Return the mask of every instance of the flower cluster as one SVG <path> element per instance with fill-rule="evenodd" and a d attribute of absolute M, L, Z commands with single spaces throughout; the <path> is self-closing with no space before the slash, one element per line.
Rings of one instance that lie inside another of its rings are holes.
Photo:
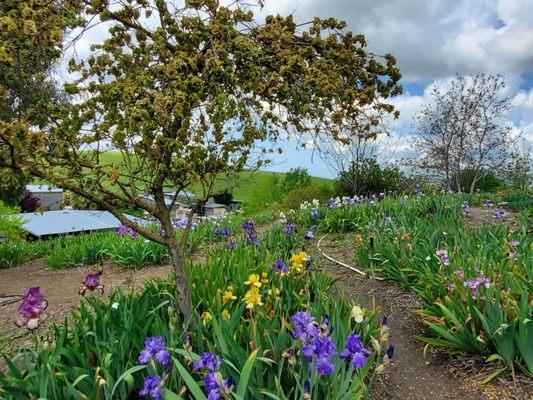
<path fill-rule="evenodd" d="M 205 388 L 208 395 L 208 400 L 219 400 L 223 396 L 230 393 L 233 387 L 233 382 L 231 377 L 224 380 L 221 373 L 218 370 L 221 365 L 221 360 L 219 356 L 208 352 L 204 352 L 198 361 L 193 364 L 193 368 L 196 370 L 204 370 L 208 373 L 204 379 Z"/>
<path fill-rule="evenodd" d="M 294 339 L 302 341 L 302 354 L 306 357 L 309 362 L 313 362 L 318 373 L 322 375 L 328 375 L 334 371 L 334 366 L 331 359 L 338 354 L 334 344 L 329 336 L 329 331 L 328 324 L 330 318 L 326 317 L 320 326 L 309 313 L 301 311 L 296 313 L 291 317 L 291 321 L 294 325 L 294 329 L 291 333 Z"/>
<path fill-rule="evenodd" d="M 80 296 L 81 295 L 85 295 L 86 290 L 93 291 L 99 289 L 103 295 L 104 291 L 104 287 L 105 286 L 100 283 L 100 273 L 94 273 L 92 274 L 88 274 L 85 278 L 83 282 L 83 284 L 79 291 Z"/>
<path fill-rule="evenodd" d="M 312 202 L 305 201 L 299 205 L 301 210 L 306 210 L 310 208 L 318 209 L 316 208 L 318 208 L 320 204 L 319 200 L 315 199 L 313 199 Z"/>
<path fill-rule="evenodd" d="M 127 226 L 121 226 L 117 228 L 116 229 L 116 234 L 121 236 L 126 234 L 130 234 L 132 239 L 136 239 L 138 236 L 138 232 L 134 231 L 134 230 Z"/>
<path fill-rule="evenodd" d="M 172 221 L 172 225 L 175 231 L 176 230 L 184 229 L 187 227 L 188 223 L 188 218 L 180 218 Z M 194 221 L 192 221 L 191 224 L 190 229 L 193 230 L 197 228 L 198 224 Z"/>
<path fill-rule="evenodd" d="M 482 275 L 478 275 L 475 279 L 469 279 L 463 282 L 463 286 L 466 288 L 470 288 L 471 290 L 471 296 L 474 301 L 477 297 L 478 289 L 482 287 L 489 289 L 491 285 L 490 281 L 486 276 Z M 485 296 L 480 296 L 480 300 L 485 300 Z"/>
<path fill-rule="evenodd" d="M 259 241 L 257 235 L 254 222 L 253 220 L 249 219 L 249 220 L 245 221 L 242 226 L 246 231 L 248 236 L 248 240 L 253 243 L 257 246 L 259 245 Z"/>
<path fill-rule="evenodd" d="M 450 265 L 450 261 L 448 257 L 448 251 L 445 249 L 437 249 L 435 253 L 439 259 L 440 263 L 445 266 L 449 266 Z"/>
<path fill-rule="evenodd" d="M 246 304 L 246 308 L 251 310 L 259 306 L 263 305 L 260 289 L 262 285 L 262 281 L 266 281 L 266 272 L 262 279 L 259 278 L 259 275 L 255 274 L 251 274 L 245 284 L 249 286 L 248 290 L 245 294 L 243 300 Z"/>
<path fill-rule="evenodd" d="M 23 300 L 18 309 L 19 318 L 15 322 L 15 326 L 20 327 L 25 326 L 31 333 L 36 329 L 48 318 L 44 312 L 49 304 L 42 295 L 39 287 L 32 287 L 25 294 Z"/>
<path fill-rule="evenodd" d="M 218 235 L 225 236 L 230 236 L 231 233 L 229 227 L 224 227 L 221 229 L 217 226 L 216 226 L 213 231 L 213 234 L 216 236 L 220 236 Z"/>
<path fill-rule="evenodd" d="M 309 258 L 306 252 L 305 251 L 301 251 L 301 252 L 293 254 L 290 259 L 291 263 L 290 270 L 298 273 L 303 271 L 304 267 L 309 260 Z"/>

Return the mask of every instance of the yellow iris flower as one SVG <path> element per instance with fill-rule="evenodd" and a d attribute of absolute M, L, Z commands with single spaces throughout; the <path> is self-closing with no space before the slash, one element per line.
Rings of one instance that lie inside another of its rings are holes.
<path fill-rule="evenodd" d="M 243 300 L 246 304 L 246 308 L 251 309 L 253 309 L 258 306 L 262 306 L 263 305 L 261 295 L 259 291 L 259 288 L 255 286 L 252 286 L 246 293 Z"/>
<path fill-rule="evenodd" d="M 243 283 L 250 286 L 254 286 L 258 288 L 259 288 L 262 286 L 259 275 L 255 274 L 251 274 L 248 279 L 249 280 Z"/>

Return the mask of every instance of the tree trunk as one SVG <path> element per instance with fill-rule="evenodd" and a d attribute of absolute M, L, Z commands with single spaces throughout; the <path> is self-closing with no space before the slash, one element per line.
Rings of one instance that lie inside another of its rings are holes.
<path fill-rule="evenodd" d="M 185 269 L 184 256 L 177 242 L 169 245 L 169 250 L 175 278 L 175 293 L 179 309 L 186 318 L 192 311 L 192 304 L 187 276 Z"/>

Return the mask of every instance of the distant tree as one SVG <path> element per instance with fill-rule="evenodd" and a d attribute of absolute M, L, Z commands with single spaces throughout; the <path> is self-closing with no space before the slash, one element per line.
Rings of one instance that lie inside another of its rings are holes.
<path fill-rule="evenodd" d="M 344 190 L 351 193 L 360 193 L 361 189 L 368 184 L 364 181 L 371 176 L 362 172 L 369 159 L 375 159 L 386 165 L 391 161 L 395 153 L 399 136 L 391 134 L 388 126 L 387 113 L 363 113 L 355 120 L 349 124 L 347 134 L 343 136 L 341 140 L 336 140 L 323 134 L 319 138 L 320 143 L 315 143 L 320 155 L 334 176 L 343 176 Z"/>
<path fill-rule="evenodd" d="M 308 172 L 307 168 L 296 167 L 298 168 L 292 168 L 285 174 L 281 183 L 281 189 L 282 193 L 288 193 L 293 190 L 297 188 L 302 188 L 311 185 L 311 177 Z"/>
<path fill-rule="evenodd" d="M 403 172 L 397 167 L 389 166 L 382 168 L 374 158 L 365 158 L 357 163 L 353 162 L 352 166 L 338 176 L 335 181 L 335 193 L 340 196 L 348 196 L 377 194 L 382 192 L 395 191 L 403 189 L 406 178 Z M 353 186 L 356 181 L 357 185 Z"/>
<path fill-rule="evenodd" d="M 452 190 L 459 192 L 468 192 L 472 190 L 474 191 L 491 192 L 505 187 L 506 185 L 505 181 L 501 178 L 497 176 L 497 174 L 491 171 L 484 174 L 481 178 L 477 177 L 477 170 L 466 168 L 461 171 L 461 175 L 460 179 L 456 179 L 453 176 L 452 183 Z M 460 182 L 462 186 L 459 188 L 456 187 L 456 182 Z M 474 184 L 474 178 L 476 181 Z"/>
<path fill-rule="evenodd" d="M 426 170 L 435 172 L 441 176 L 446 189 L 451 191 L 452 187 L 462 190 L 461 171 L 468 168 L 474 173 L 468 191 L 472 193 L 479 179 L 489 172 L 498 170 L 509 161 L 511 127 L 501 125 L 501 121 L 511 107 L 510 100 L 502 96 L 501 92 L 505 85 L 505 81 L 502 75 L 489 75 L 480 73 L 472 77 L 457 76 L 447 91 L 443 93 L 439 87 L 434 87 L 432 94 L 433 100 L 431 104 L 425 105 L 415 119 L 415 147 L 421 154 L 421 162 L 417 165 Z"/>
<path fill-rule="evenodd" d="M 72 61 L 69 68 L 81 78 L 66 85 L 66 90 L 78 100 L 69 107 L 52 107 L 44 110 L 54 116 L 54 123 L 44 129 L 31 128 L 25 119 L 17 121 L 16 130 L 0 128 L 0 141 L 12 150 L 6 160 L 0 161 L 0 167 L 19 169 L 90 200 L 145 237 L 168 247 L 174 272 L 177 301 L 182 312 L 187 315 L 192 309 L 184 261 L 185 248 L 194 212 L 215 192 L 215 180 L 222 174 L 232 174 L 250 166 L 256 168 L 267 163 L 281 134 L 310 135 L 325 126 L 333 137 L 344 131 L 346 122 L 356 118 L 364 107 L 393 112 L 393 107 L 382 100 L 401 91 L 398 82 L 401 76 L 392 55 L 379 59 L 365 51 L 365 37 L 345 31 L 346 24 L 333 19 L 315 19 L 307 24 L 296 24 L 291 17 L 267 16 L 264 24 L 255 23 L 253 6 L 247 1 L 236 0 L 225 6 L 211 0 L 162 1 L 133 0 L 126 2 L 71 0 L 82 6 L 80 14 L 87 22 L 95 17 L 110 24 L 109 36 L 103 43 L 92 45 L 92 55 L 86 60 Z M 170 186 L 177 193 L 192 186 L 198 187 L 196 205 L 191 211 L 186 229 L 176 231 L 172 224 L 171 207 L 165 204 L 164 190 Z M 135 207 L 146 211 L 158 220 L 165 234 L 159 235 L 125 216 L 115 204 L 106 200 L 111 194 Z M 106 142 L 122 153 L 122 160 L 106 163 L 100 159 Z M 14 33 L 7 45 L 16 47 L 21 34 Z M 146 189 L 156 203 L 147 202 L 142 196 Z"/>
<path fill-rule="evenodd" d="M 503 166 L 504 168 L 501 174 L 510 184 L 513 187 L 517 189 L 525 189 L 530 188 L 533 183 L 533 178 L 531 156 L 531 152 L 529 148 L 525 147 L 514 152 L 508 164 Z"/>

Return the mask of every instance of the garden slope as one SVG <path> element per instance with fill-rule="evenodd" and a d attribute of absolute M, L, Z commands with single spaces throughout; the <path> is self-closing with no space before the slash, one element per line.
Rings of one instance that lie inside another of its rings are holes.
<path fill-rule="evenodd" d="M 441 352 L 428 352 L 424 358 L 424 343 L 416 337 L 425 333 L 420 319 L 415 312 L 422 304 L 418 297 L 392 282 L 367 279 L 344 267 L 316 254 L 315 259 L 321 259 L 318 263 L 327 273 L 338 279 L 338 287 L 348 299 L 352 299 L 370 309 L 375 305 L 381 309 L 388 319 L 391 330 L 391 341 L 395 346 L 395 353 L 392 364 L 381 377 L 372 391 L 372 399 L 403 400 L 438 400 L 443 399 L 458 400 L 505 399 L 528 399 L 527 395 L 516 390 L 510 394 L 506 388 L 480 384 L 485 376 L 472 376 L 467 379 L 457 379 L 449 370 L 451 360 Z M 324 238 L 321 244 L 321 251 L 339 261 L 350 264 L 353 259 L 353 251 L 352 234 Z"/>

